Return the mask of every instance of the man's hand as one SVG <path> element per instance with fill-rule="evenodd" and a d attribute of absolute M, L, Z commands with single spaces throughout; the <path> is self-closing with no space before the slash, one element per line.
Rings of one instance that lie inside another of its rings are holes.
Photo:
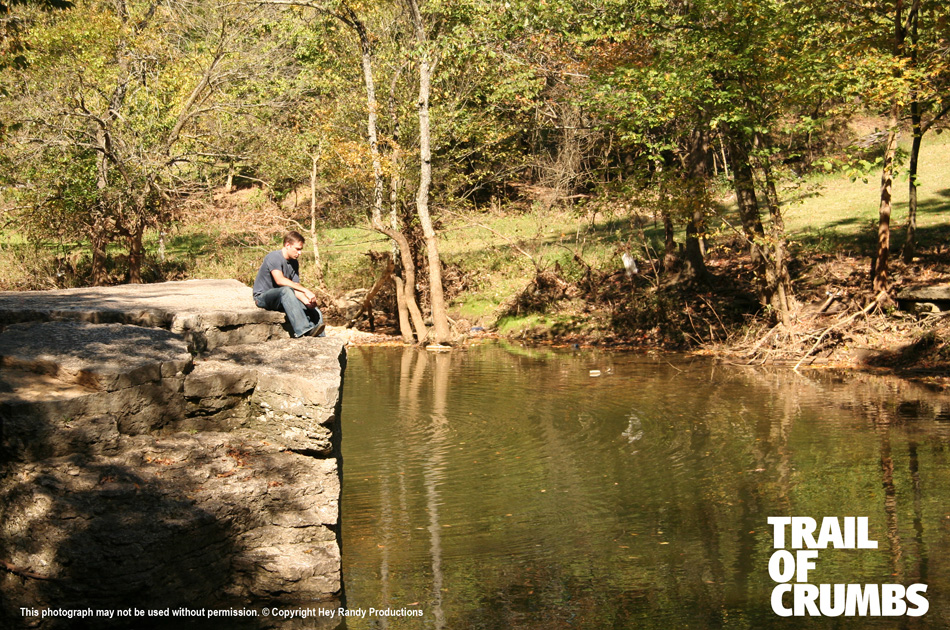
<path fill-rule="evenodd" d="M 306 306 L 313 307 L 317 307 L 317 301 L 316 296 L 313 292 L 306 288 L 302 288 L 302 290 L 295 290 L 295 293 L 300 301 Z"/>
<path fill-rule="evenodd" d="M 313 292 L 302 285 L 289 279 L 278 269 L 273 269 L 271 273 L 275 283 L 278 286 L 287 286 L 293 289 L 298 299 L 305 305 L 311 307 L 317 307 L 317 301 L 316 296 Z"/>

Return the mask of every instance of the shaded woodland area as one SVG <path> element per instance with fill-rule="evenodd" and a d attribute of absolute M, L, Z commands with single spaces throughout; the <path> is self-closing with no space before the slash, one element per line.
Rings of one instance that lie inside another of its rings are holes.
<path fill-rule="evenodd" d="M 180 225 L 205 221 L 215 212 L 214 196 L 253 188 L 272 206 L 272 225 L 308 232 L 315 280 L 331 303 L 335 291 L 317 245 L 322 228 L 361 225 L 393 243 L 363 285 L 391 294 L 392 318 L 405 341 L 446 343 L 457 337 L 449 304 L 467 285 L 442 279 L 473 272 L 447 266 L 440 253 L 441 229 L 451 221 L 483 226 L 485 214 L 552 213 L 579 208 L 578 224 L 611 205 L 627 236 L 606 261 L 591 262 L 577 247 L 570 253 L 571 273 L 538 257 L 518 236 L 485 226 L 533 270 L 526 287 L 509 297 L 505 315 L 541 311 L 567 299 L 578 311 L 600 310 L 625 342 L 666 325 L 652 340 L 682 346 L 727 340 L 752 352 L 794 340 L 795 355 L 833 335 L 827 325 L 802 331 L 803 304 L 816 298 L 801 282 L 825 260 L 790 249 L 784 214 L 798 182 L 818 172 L 879 180 L 878 217 L 862 278 L 850 280 L 854 314 L 891 304 L 895 255 L 908 266 L 947 265 L 941 255 L 921 256 L 917 218 L 918 167 L 922 144 L 945 124 L 950 106 L 950 8 L 936 0 L 865 0 L 817 5 L 799 0 L 561 0 L 492 2 L 485 0 L 269 0 L 238 2 L 202 0 L 25 0 L 2 4 L 0 131 L 3 248 L 8 264 L 31 265 L 10 288 L 149 281 L 190 273 L 165 261 L 166 236 Z M 893 201 L 896 186 L 908 186 L 909 209 L 900 240 L 891 237 Z M 268 244 L 279 230 L 258 230 L 259 245 Z M 753 315 L 762 329 L 745 329 Z"/>

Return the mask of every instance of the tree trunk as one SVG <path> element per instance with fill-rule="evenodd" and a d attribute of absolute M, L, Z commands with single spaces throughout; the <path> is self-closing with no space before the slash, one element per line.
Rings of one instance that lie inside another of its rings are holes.
<path fill-rule="evenodd" d="M 378 231 L 394 240 L 399 248 L 404 276 L 405 303 L 412 321 L 418 343 L 423 343 L 426 339 L 428 332 L 423 315 L 415 299 L 415 268 L 412 257 L 412 252 L 408 239 L 402 232 L 389 228 L 381 224 L 372 226 Z M 407 338 L 407 331 L 401 330 L 403 337 Z M 411 338 L 411 332 L 408 336 Z"/>
<path fill-rule="evenodd" d="M 106 274 L 105 269 L 105 262 L 107 254 L 106 248 L 109 238 L 106 234 L 106 231 L 100 226 L 94 226 L 90 235 L 91 261 L 91 281 L 94 286 L 98 286 L 104 283 Z"/>
<path fill-rule="evenodd" d="M 96 153 L 98 204 L 101 211 L 101 218 L 93 218 L 92 233 L 90 240 L 92 255 L 92 283 L 96 286 L 101 285 L 105 279 L 105 270 L 106 248 L 112 235 L 102 225 L 102 218 L 110 216 L 108 205 L 108 191 L 109 167 L 105 151 L 107 136 L 105 130 L 100 128 L 97 132 L 97 143 L 101 150 Z"/>
<path fill-rule="evenodd" d="M 314 270 L 314 274 L 315 283 L 320 287 L 325 289 L 325 280 L 317 241 L 316 218 L 316 209 L 317 167 L 321 152 L 319 148 L 312 156 L 312 164 L 310 182 L 311 193 L 310 208 L 310 235 L 315 265 Z"/>
<path fill-rule="evenodd" d="M 741 139 L 732 138 L 731 150 L 733 163 L 733 181 L 737 199 L 737 203 L 744 234 L 749 241 L 750 253 L 759 301 L 764 306 L 771 305 L 771 292 L 768 280 L 768 257 L 764 248 L 766 239 L 761 220 L 755 188 L 753 172 L 748 153 Z"/>
<path fill-rule="evenodd" d="M 369 37 L 364 26 L 353 10 L 344 6 L 344 13 L 341 18 L 343 22 L 353 29 L 358 37 L 361 54 L 361 62 L 366 93 L 368 114 L 367 121 L 367 128 L 374 175 L 374 201 L 371 220 L 371 227 L 395 240 L 400 251 L 405 277 L 404 294 L 407 308 L 415 325 L 415 332 L 419 343 L 423 343 L 428 334 L 422 314 L 415 300 L 415 269 L 408 239 L 396 229 L 386 228 L 382 221 L 381 215 L 384 183 L 378 144 L 377 123 L 377 113 L 378 105 L 375 93 L 375 86 L 372 71 L 372 49 Z M 402 330 L 403 338 L 411 335 Z"/>
<path fill-rule="evenodd" d="M 397 311 L 400 330 L 403 341 L 407 343 L 412 343 L 413 339 L 411 322 L 405 295 L 405 284 L 402 278 L 394 273 L 392 277 L 395 288 L 397 305 Z"/>
<path fill-rule="evenodd" d="M 770 238 L 773 250 L 771 264 L 767 266 L 767 282 L 771 296 L 771 303 L 773 307 L 780 315 L 782 323 L 786 328 L 790 327 L 790 306 L 789 299 L 791 295 L 790 279 L 787 264 L 787 251 L 784 230 L 784 222 L 782 218 L 774 183 L 771 179 L 771 170 L 766 173 L 767 189 L 766 193 L 770 214 Z"/>
<path fill-rule="evenodd" d="M 881 180 L 879 214 L 877 237 L 877 248 L 872 267 L 872 287 L 875 293 L 886 292 L 888 288 L 888 267 L 890 244 L 890 221 L 892 209 L 893 178 L 899 128 L 900 105 L 896 98 L 888 115 L 888 134 L 884 157 Z M 894 26 L 893 39 L 893 53 L 896 59 L 904 58 L 906 32 L 903 20 L 904 0 L 895 0 L 893 19 Z M 901 78 L 902 72 L 898 63 L 894 78 Z M 915 11 L 918 4 L 916 0 L 911 10 Z"/>
<path fill-rule="evenodd" d="M 144 226 L 144 221 L 141 219 L 135 219 L 134 224 L 128 236 L 128 266 L 129 264 L 128 279 L 130 284 L 137 284 L 142 283 L 141 271 L 144 259 L 144 248 L 143 244 Z"/>
<path fill-rule="evenodd" d="M 921 109 L 918 91 L 915 86 L 911 91 L 911 101 L 910 105 L 913 137 L 909 166 L 909 194 L 907 230 L 902 251 L 902 256 L 905 263 L 911 263 L 916 253 L 916 238 L 918 195 L 917 178 L 919 156 L 923 133 Z M 919 41 L 919 11 L 916 4 L 912 7 L 910 17 L 911 53 L 911 62 L 912 70 L 916 68 L 918 60 L 917 46 Z"/>
<path fill-rule="evenodd" d="M 725 145 L 723 141 L 721 133 L 718 134 L 721 156 L 723 168 L 724 173 L 727 178 L 729 177 L 729 169 Z"/>
<path fill-rule="evenodd" d="M 902 254 L 905 262 L 910 263 L 916 254 L 917 241 L 916 243 L 918 194 L 917 178 L 920 150 L 924 134 L 950 111 L 950 101 L 944 98 L 942 109 L 927 122 L 923 123 L 923 107 L 919 99 L 918 89 L 914 88 L 911 93 L 911 116 L 913 132 L 913 142 L 910 155 L 909 174 L 909 207 L 907 232 Z M 917 64 L 919 34 L 918 30 L 919 14 L 919 3 L 914 3 L 911 8 L 911 13 L 909 17 L 911 40 L 911 65 L 916 70 Z"/>
<path fill-rule="evenodd" d="M 915 98 L 911 104 L 911 113 L 913 133 L 913 138 L 909 161 L 909 193 L 907 230 L 902 252 L 902 257 L 905 263 L 911 263 L 916 253 L 916 241 L 918 194 L 917 180 L 919 157 L 922 139 L 920 103 Z"/>
<path fill-rule="evenodd" d="M 708 131 L 698 127 L 691 132 L 687 161 L 687 179 L 686 183 L 687 201 L 690 211 L 686 228 L 686 238 L 683 274 L 687 279 L 703 283 L 708 280 L 709 273 L 705 265 L 702 248 L 699 240 L 704 230 L 706 195 L 706 163 L 708 156 Z"/>
<path fill-rule="evenodd" d="M 872 280 L 872 287 L 875 292 L 887 291 L 888 283 L 888 263 L 890 244 L 890 221 L 892 209 L 893 174 L 897 146 L 899 106 L 895 104 L 891 109 L 888 122 L 889 129 L 881 179 L 879 216 L 877 236 L 877 249 L 874 261 Z"/>
<path fill-rule="evenodd" d="M 421 51 L 421 57 L 419 61 L 419 92 L 418 103 L 420 163 L 420 181 L 416 201 L 416 207 L 425 238 L 428 262 L 430 295 L 435 342 L 441 344 L 451 342 L 451 337 L 445 303 L 441 272 L 441 261 L 438 249 L 438 244 L 428 207 L 429 193 L 431 182 L 431 162 L 429 104 L 432 74 L 434 70 L 418 6 L 417 0 L 406 0 L 416 31 L 416 39 Z"/>
<path fill-rule="evenodd" d="M 785 237 L 785 227 L 771 165 L 771 159 L 769 155 L 764 155 L 759 162 L 763 172 L 766 186 L 766 195 L 770 218 L 770 227 L 769 234 L 772 245 L 772 263 L 769 267 L 769 275 L 768 279 L 772 295 L 772 306 L 780 314 L 783 325 L 788 329 L 791 324 L 790 318 L 791 296 L 791 282 L 788 270 L 788 264 L 787 245 Z M 760 139 L 759 144 L 762 148 L 767 149 L 764 139 Z"/>
<path fill-rule="evenodd" d="M 420 312 L 415 302 L 414 269 L 406 270 L 406 262 L 412 263 L 413 257 L 411 251 L 407 257 L 402 257 L 399 244 L 393 239 L 393 258 L 402 260 L 402 267 L 398 266 L 392 277 L 395 289 L 398 318 L 401 334 L 405 343 L 413 343 L 413 329 L 409 303 L 410 298 L 416 311 Z M 399 220 L 398 213 L 401 184 L 400 172 L 402 157 L 400 142 L 400 124 L 396 102 L 396 88 L 405 64 L 394 73 L 390 86 L 388 104 L 390 120 L 392 125 L 392 138 L 390 188 L 390 226 L 394 232 L 399 231 Z M 419 338 L 420 344 L 427 333 L 424 327 L 424 321 L 421 315 L 417 321 L 417 329 L 421 334 Z M 401 274 L 411 275 L 414 285 L 408 286 Z M 421 323 L 423 330 L 418 328 Z"/>
<path fill-rule="evenodd" d="M 381 215 L 384 183 L 378 142 L 377 125 L 377 111 L 378 107 L 372 71 L 372 50 L 370 40 L 363 24 L 353 14 L 350 18 L 358 35 L 361 53 L 361 62 L 367 99 L 367 128 L 374 178 L 374 189 L 372 215 L 372 224 L 381 223 Z"/>
<path fill-rule="evenodd" d="M 405 63 L 397 69 L 392 78 L 389 91 L 388 106 L 392 130 L 391 135 L 392 139 L 390 189 L 390 226 L 395 230 L 399 230 L 398 211 L 399 197 L 401 190 L 401 183 L 400 171 L 402 159 L 402 154 L 400 142 L 401 128 L 396 102 L 396 87 L 405 67 Z"/>

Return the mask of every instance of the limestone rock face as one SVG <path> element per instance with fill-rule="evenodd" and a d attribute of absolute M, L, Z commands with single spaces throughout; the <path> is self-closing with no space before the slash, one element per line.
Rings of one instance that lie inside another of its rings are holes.
<path fill-rule="evenodd" d="M 15 460 L 115 450 L 117 433 L 133 435 L 157 430 L 182 415 L 184 404 L 180 394 L 186 372 L 192 368 L 192 357 L 182 339 L 165 330 L 115 324 L 98 325 L 75 321 L 15 324 L 0 332 L 0 367 L 4 368 L 0 382 L 0 401 L 3 413 L 0 452 Z"/>
<path fill-rule="evenodd" d="M 0 409 L 0 627 L 74 627 L 68 619 L 35 620 L 20 615 L 20 607 L 98 609 L 288 605 L 331 602 L 342 593 L 339 533 L 339 408 L 345 343 L 332 337 L 289 339 L 269 312 L 258 310 L 241 315 L 201 308 L 201 283 L 164 283 L 139 293 L 125 287 L 31 294 L 0 294 Z M 266 342 L 231 344 L 257 338 L 256 326 L 270 326 Z M 231 285 L 211 280 L 207 292 L 213 296 Z M 180 309 L 176 311 L 175 285 L 187 285 Z M 178 627 L 173 619 L 165 626 L 150 618 L 147 627 Z M 97 619 L 93 627 L 110 627 L 107 620 Z M 249 627 L 271 627 L 259 620 Z"/>
<path fill-rule="evenodd" d="M 54 580 L 24 580 L 8 574 L 3 589 L 17 601 L 77 608 L 130 605 L 151 606 L 209 605 L 224 596 L 243 601 L 297 601 L 331 596 L 340 590 L 340 555 L 335 532 L 340 481 L 334 459 L 317 460 L 296 455 L 250 432 L 173 435 L 160 440 L 147 436 L 119 437 L 117 455 L 83 458 L 64 456 L 19 466 L 16 478 L 4 484 L 1 531 L 10 564 Z"/>

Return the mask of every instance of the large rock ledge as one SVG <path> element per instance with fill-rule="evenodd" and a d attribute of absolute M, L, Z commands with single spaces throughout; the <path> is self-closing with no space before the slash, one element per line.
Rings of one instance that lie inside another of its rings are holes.
<path fill-rule="evenodd" d="M 281 325 L 284 317 L 254 308 L 248 287 L 229 281 L 194 281 L 179 283 L 0 295 L 0 627 L 78 627 L 73 619 L 24 617 L 20 608 L 99 609 L 225 608 L 276 605 L 331 605 L 342 594 L 339 537 L 339 404 L 345 354 L 343 341 L 331 337 L 290 339 Z M 142 627 L 181 627 L 181 620 L 138 619 Z M 228 627 L 269 627 L 264 618 L 239 624 L 230 619 Z M 108 620 L 97 618 L 91 627 L 108 627 Z"/>
<path fill-rule="evenodd" d="M 29 292 L 0 292 L 0 326 L 20 322 L 72 320 L 94 323 L 119 323 L 167 329 L 179 336 L 199 353 L 221 346 L 245 343 L 257 343 L 288 336 L 283 315 L 257 308 L 253 302 L 250 288 L 235 280 L 191 280 L 178 282 Z"/>

